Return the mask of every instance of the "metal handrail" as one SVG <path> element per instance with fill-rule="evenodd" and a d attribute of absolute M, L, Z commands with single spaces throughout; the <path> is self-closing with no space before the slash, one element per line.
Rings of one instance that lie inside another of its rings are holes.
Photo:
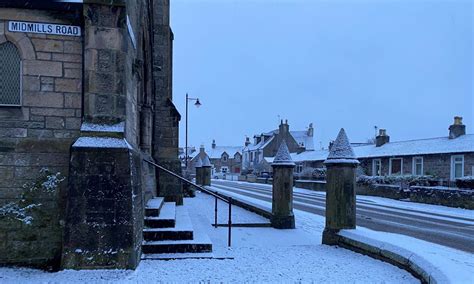
<path fill-rule="evenodd" d="M 170 175 L 188 184 L 193 186 L 210 195 L 216 198 L 215 201 L 215 220 L 214 227 L 216 228 L 218 227 L 217 220 L 217 201 L 218 199 L 226 203 L 228 203 L 229 207 L 228 224 L 228 246 L 231 247 L 231 235 L 232 221 L 231 217 L 232 207 L 232 197 L 221 197 L 216 191 L 215 193 L 203 187 L 198 185 L 175 173 L 147 159 L 143 160 Z"/>

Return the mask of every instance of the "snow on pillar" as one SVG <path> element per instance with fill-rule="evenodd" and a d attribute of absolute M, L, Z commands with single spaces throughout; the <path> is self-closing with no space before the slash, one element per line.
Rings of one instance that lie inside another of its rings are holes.
<path fill-rule="evenodd" d="M 272 166 L 273 170 L 272 205 L 272 227 L 280 229 L 295 229 L 295 221 L 293 211 L 293 172 L 295 165 L 291 158 L 289 150 L 285 141 L 283 141 L 274 159 Z"/>
<path fill-rule="evenodd" d="M 335 233 L 342 229 L 356 229 L 356 196 L 355 192 L 356 176 L 356 169 L 359 163 L 356 158 L 348 139 L 344 129 L 341 129 L 331 149 L 327 159 L 324 163 L 327 168 L 327 178 L 326 209 L 326 226 L 323 235 L 323 244 L 335 244 Z"/>

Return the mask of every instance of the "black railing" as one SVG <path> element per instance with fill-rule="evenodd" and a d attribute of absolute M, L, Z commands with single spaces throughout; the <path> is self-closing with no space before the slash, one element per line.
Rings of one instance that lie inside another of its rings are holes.
<path fill-rule="evenodd" d="M 144 159 L 144 161 L 152 165 L 158 169 L 196 188 L 214 197 L 215 197 L 215 207 L 214 214 L 215 212 L 214 221 L 214 227 L 217 228 L 218 226 L 218 219 L 217 217 L 218 209 L 217 207 L 218 199 L 228 204 L 228 246 L 231 247 L 231 238 L 232 220 L 231 216 L 232 210 L 232 197 L 226 197 L 220 196 L 216 191 L 215 193 L 203 187 L 198 185 L 175 173 L 151 161 Z"/>

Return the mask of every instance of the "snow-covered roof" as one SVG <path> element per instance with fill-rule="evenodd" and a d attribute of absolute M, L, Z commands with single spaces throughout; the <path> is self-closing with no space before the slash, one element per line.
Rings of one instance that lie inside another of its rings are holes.
<path fill-rule="evenodd" d="M 354 147 L 355 154 L 359 158 L 381 157 L 392 156 L 422 155 L 431 154 L 474 152 L 474 134 L 467 134 L 454 139 L 449 139 L 448 137 L 403 141 L 397 142 L 390 142 L 379 147 L 373 145 Z"/>
<path fill-rule="evenodd" d="M 273 164 L 273 162 L 275 158 L 276 157 L 264 157 L 263 159 L 267 162 L 271 164 L 272 162 Z"/>
<path fill-rule="evenodd" d="M 313 161 L 325 161 L 329 154 L 329 152 L 326 148 L 325 150 L 306 151 L 299 154 L 296 153 L 292 154 L 292 159 L 294 162 Z"/>
<path fill-rule="evenodd" d="M 249 145 L 247 148 L 247 150 L 251 151 L 265 148 L 272 140 L 273 142 L 274 137 L 274 136 L 272 137 L 266 141 L 263 140 L 258 143 L 259 144 L 253 145 Z"/>
<path fill-rule="evenodd" d="M 235 157 L 233 156 L 237 153 L 242 154 L 243 147 L 239 146 L 215 146 L 215 148 L 211 148 L 205 152 L 209 155 L 210 159 L 219 159 L 222 157 L 223 153 L 227 153 L 230 157 Z"/>
<path fill-rule="evenodd" d="M 474 134 L 467 134 L 454 139 L 450 139 L 447 137 L 413 140 L 394 142 L 390 142 L 379 147 L 377 147 L 373 144 L 360 146 L 353 146 L 353 150 L 357 158 L 373 158 L 380 157 L 403 156 L 423 155 L 434 154 L 459 153 L 474 152 Z M 329 150 L 317 150 L 315 151 L 306 151 L 299 154 L 293 154 L 292 157 L 294 162 L 313 161 L 324 161 L 329 155 Z"/>
<path fill-rule="evenodd" d="M 290 131 L 291 134 L 294 138 L 298 144 L 304 146 L 306 150 L 314 150 L 314 141 L 313 137 L 308 135 L 308 131 Z"/>

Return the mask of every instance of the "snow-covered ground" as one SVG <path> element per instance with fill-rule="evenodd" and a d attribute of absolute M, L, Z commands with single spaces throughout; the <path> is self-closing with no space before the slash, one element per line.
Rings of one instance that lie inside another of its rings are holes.
<path fill-rule="evenodd" d="M 440 272 L 451 283 L 474 283 L 474 254 L 457 250 L 411 237 L 403 235 L 375 231 L 358 226 L 356 230 L 345 230 L 343 234 L 349 237 L 363 240 L 363 242 L 374 244 L 375 247 L 382 243 L 387 243 L 396 252 L 398 248 L 403 255 L 409 254 L 415 256 L 420 262 L 427 263 L 428 268 L 434 269 Z M 357 196 L 358 200 L 370 201 L 377 204 L 390 206 L 395 213 L 397 208 L 414 210 L 421 212 L 440 214 L 444 215 L 443 217 L 434 215 L 430 215 L 431 218 L 445 220 L 452 218 L 466 218 L 465 223 L 473 226 L 474 224 L 471 220 L 474 216 L 474 211 L 460 208 L 452 208 L 443 206 L 406 202 L 377 197 L 367 196 Z M 307 231 L 316 231 L 315 224 L 320 224 L 320 231 L 324 226 L 324 217 L 318 215 L 295 210 L 295 214 L 298 227 Z M 225 191 L 225 194 L 261 208 L 271 211 L 271 203 L 234 193 Z M 324 192 L 316 192 L 299 188 L 295 188 L 293 192 L 311 195 L 318 195 L 325 196 Z M 264 188 L 271 189 L 271 185 L 258 185 Z M 424 213 L 418 213 L 414 215 L 424 216 Z M 457 222 L 463 222 L 462 220 L 456 219 Z M 249 184 L 238 182 L 241 184 Z"/>
<path fill-rule="evenodd" d="M 136 271 L 117 270 L 113 271 L 100 270 L 96 271 L 63 271 L 56 273 L 48 273 L 33 269 L 7 268 L 0 268 L 0 283 L 106 283 L 110 282 L 119 283 L 196 282 L 245 282 L 268 283 L 282 282 L 351 283 L 418 283 L 417 279 L 405 271 L 383 262 L 340 248 L 321 245 L 321 236 L 325 221 L 322 217 L 300 211 L 295 211 L 297 230 L 278 230 L 271 228 L 232 228 L 232 248 L 227 248 L 227 228 L 214 229 L 211 225 L 214 215 L 214 199 L 207 195 L 198 193 L 196 198 L 185 200 L 195 228 L 206 232 L 213 242 L 213 256 L 226 259 L 196 259 L 164 261 L 148 260 L 142 262 Z M 237 223 L 265 223 L 269 220 L 233 206 L 233 221 Z M 219 223 L 225 223 L 227 219 L 227 206 L 219 201 Z"/>

